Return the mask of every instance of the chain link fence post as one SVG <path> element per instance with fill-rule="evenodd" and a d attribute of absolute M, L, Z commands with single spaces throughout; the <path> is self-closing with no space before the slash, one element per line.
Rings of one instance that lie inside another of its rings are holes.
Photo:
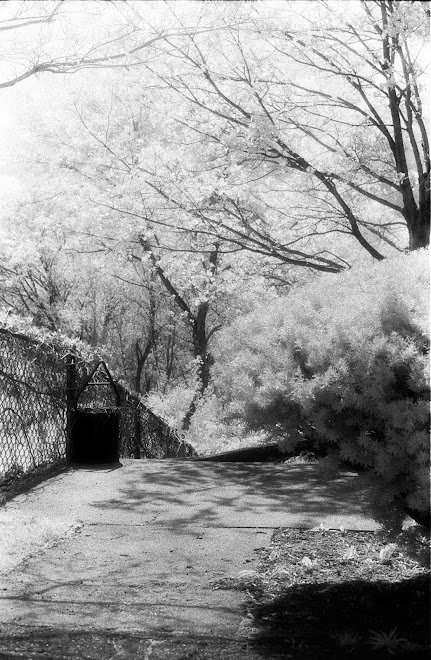
<path fill-rule="evenodd" d="M 66 358 L 66 424 L 67 426 L 66 459 L 69 463 L 71 459 L 72 433 L 72 429 L 76 418 L 77 404 L 77 399 L 76 395 L 77 389 L 77 381 L 76 358 L 73 354 L 68 354 Z"/>

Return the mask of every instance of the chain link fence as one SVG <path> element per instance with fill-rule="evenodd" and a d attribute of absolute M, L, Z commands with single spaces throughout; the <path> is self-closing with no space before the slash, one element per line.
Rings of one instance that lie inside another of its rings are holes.
<path fill-rule="evenodd" d="M 59 352 L 52 346 L 39 343 L 22 335 L 10 332 L 0 328 L 0 485 L 5 486 L 32 471 L 48 466 L 66 462 L 66 410 L 65 389 L 66 385 L 64 363 Z"/>
<path fill-rule="evenodd" d="M 17 482 L 36 474 L 62 467 L 67 464 L 68 446 L 70 439 L 70 409 L 94 411 L 116 411 L 119 418 L 119 456 L 126 458 L 149 458 L 190 457 L 195 454 L 193 448 L 182 441 L 167 424 L 148 409 L 137 396 L 115 380 L 104 363 L 88 361 L 75 354 L 72 358 L 76 376 L 74 395 L 71 400 L 68 366 L 72 357 L 67 348 L 37 341 L 19 333 L 0 328 L 0 497 Z"/>

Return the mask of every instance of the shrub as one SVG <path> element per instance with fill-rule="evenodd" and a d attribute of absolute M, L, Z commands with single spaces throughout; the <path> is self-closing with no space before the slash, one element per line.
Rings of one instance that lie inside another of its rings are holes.
<path fill-rule="evenodd" d="M 146 395 L 145 402 L 152 411 L 163 419 L 177 432 L 181 432 L 182 421 L 189 407 L 195 393 L 194 388 L 183 386 L 176 386 L 164 393 L 157 391 L 153 391 Z"/>
<path fill-rule="evenodd" d="M 282 443 L 287 450 L 311 448 L 347 462 L 362 471 L 371 485 L 372 504 L 375 517 L 389 526 L 399 527 L 406 510 L 423 522 L 429 517 L 429 370 L 428 365 L 429 343 L 428 301 L 429 287 L 428 252 L 423 250 L 336 275 L 326 275 L 236 322 L 218 338 L 217 386 L 238 416 L 254 427 L 260 426 L 283 438 Z"/>
<path fill-rule="evenodd" d="M 250 431 L 243 420 L 228 420 L 218 398 L 213 391 L 208 391 L 201 399 L 191 420 L 190 427 L 185 438 L 197 451 L 202 456 L 265 444 L 267 440 L 267 433 L 261 430 Z"/>
<path fill-rule="evenodd" d="M 186 433 L 182 431 L 181 424 L 194 393 L 194 389 L 183 387 L 176 387 L 166 393 L 152 392 L 146 396 L 146 402 L 150 409 L 165 420 L 173 428 L 182 435 L 184 440 L 192 445 L 200 456 L 218 453 L 235 449 L 264 444 L 267 437 L 267 433 L 260 431 L 251 432 L 243 420 L 228 420 L 220 402 L 212 390 L 208 391 L 202 396 L 192 417 L 190 427 Z"/>

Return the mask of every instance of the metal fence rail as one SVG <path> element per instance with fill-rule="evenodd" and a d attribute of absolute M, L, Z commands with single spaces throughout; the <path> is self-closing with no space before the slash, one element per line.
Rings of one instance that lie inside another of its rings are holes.
<path fill-rule="evenodd" d="M 120 414 L 119 451 L 121 457 L 145 458 L 189 457 L 195 453 L 191 446 L 183 442 L 167 424 L 148 409 L 137 396 L 113 378 L 105 364 L 100 361 L 89 361 L 63 347 L 33 340 L 23 335 L 0 327 L 0 488 L 11 481 L 15 481 L 41 468 L 65 464 L 67 460 L 70 429 L 71 411 L 80 409 L 95 410 L 115 410 Z"/>

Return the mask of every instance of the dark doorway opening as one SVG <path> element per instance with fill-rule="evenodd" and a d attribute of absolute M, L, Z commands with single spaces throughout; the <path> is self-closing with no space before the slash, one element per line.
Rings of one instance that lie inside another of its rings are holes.
<path fill-rule="evenodd" d="M 85 409 L 76 411 L 71 429 L 70 450 L 70 462 L 98 464 L 103 463 L 113 463 L 119 461 L 119 439 L 120 417 L 119 411 L 113 411 Z"/>

